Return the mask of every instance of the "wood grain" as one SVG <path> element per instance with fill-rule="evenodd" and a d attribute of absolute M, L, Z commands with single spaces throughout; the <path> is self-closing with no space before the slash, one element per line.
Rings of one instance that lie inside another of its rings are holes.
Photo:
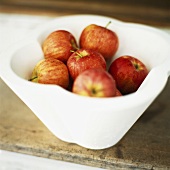
<path fill-rule="evenodd" d="M 92 150 L 81 147 L 75 144 L 63 142 L 52 134 L 43 124 L 21 100 L 9 89 L 4 82 L 0 78 L 0 149 L 23 153 L 47 158 L 72 162 L 80 164 L 111 169 L 119 168 L 126 169 L 150 169 L 170 169 L 170 122 L 169 124 L 170 116 L 170 106 L 169 102 L 170 96 L 170 79 L 164 90 L 160 95 L 135 124 L 117 145 L 114 146 L 107 149 L 99 150 Z"/>

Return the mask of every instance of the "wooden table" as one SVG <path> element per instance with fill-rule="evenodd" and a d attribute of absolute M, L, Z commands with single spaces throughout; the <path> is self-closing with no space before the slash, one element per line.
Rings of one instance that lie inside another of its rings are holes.
<path fill-rule="evenodd" d="M 44 15 L 52 15 L 54 16 L 70 14 L 96 14 L 108 16 L 116 18 L 124 21 L 135 22 L 145 23 L 145 24 L 161 26 L 170 26 L 170 0 L 144 0 L 140 1 L 130 0 L 77 0 L 70 0 L 72 1 L 66 0 L 25 0 L 0 0 L 0 12 L 17 13 L 33 14 Z"/>
<path fill-rule="evenodd" d="M 101 150 L 89 150 L 74 144 L 64 142 L 55 137 L 20 99 L 8 88 L 4 82 L 0 78 L 0 149 L 28 154 L 37 156 L 66 161 L 98 167 L 112 169 L 116 168 L 129 169 L 170 169 L 170 97 L 170 78 L 164 90 L 124 137 L 118 144 L 110 148 Z M 47 1 L 29 0 L 30 1 L 22 0 L 0 0 L 0 12 L 2 13 L 38 15 L 53 16 L 57 16 L 69 14 L 74 14 L 87 13 L 104 15 L 109 16 L 126 21 L 142 23 L 166 28 L 170 28 L 170 0 L 157 1 L 149 0 L 144 0 L 138 3 L 131 0 L 123 1 L 119 2 L 118 0 L 113 1 L 109 0 L 104 1 L 96 0 L 83 1 L 79 0 L 69 1 L 59 1 L 51 0 Z"/>
<path fill-rule="evenodd" d="M 64 142 L 55 137 L 20 99 L 8 88 L 4 82 L 0 78 L 0 149 L 17 152 L 60 160 L 93 166 L 113 169 L 111 168 L 140 169 L 166 169 L 170 168 L 170 122 L 169 124 L 170 116 L 170 80 L 161 94 L 147 110 L 118 144 L 110 148 L 101 150 L 89 150 L 74 144 Z"/>

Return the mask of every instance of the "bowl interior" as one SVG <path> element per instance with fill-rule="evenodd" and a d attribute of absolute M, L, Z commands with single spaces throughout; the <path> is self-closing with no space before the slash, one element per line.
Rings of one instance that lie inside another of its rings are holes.
<path fill-rule="evenodd" d="M 99 25 L 104 26 L 111 20 L 112 22 L 108 28 L 114 31 L 118 35 L 119 41 L 119 47 L 117 53 L 113 56 L 113 60 L 123 55 L 131 55 L 139 59 L 144 63 L 145 63 L 149 70 L 159 65 L 165 61 L 170 52 L 168 45 L 169 45 L 162 35 L 158 34 L 156 30 L 146 26 L 135 24 L 126 23 L 120 22 L 116 20 L 105 17 L 91 17 L 89 16 L 85 17 L 76 17 L 72 18 L 72 17 L 57 19 L 51 22 L 45 26 L 40 29 L 35 30 L 34 34 L 32 36 L 32 41 L 31 41 L 24 45 L 21 45 L 19 49 L 15 51 L 12 57 L 11 62 L 11 66 L 13 71 L 19 76 L 25 79 L 29 78 L 33 69 L 35 65 L 39 60 L 43 58 L 43 54 L 41 46 L 45 38 L 52 32 L 56 30 L 63 29 L 71 32 L 75 37 L 79 44 L 79 38 L 82 31 L 86 26 L 93 23 Z"/>

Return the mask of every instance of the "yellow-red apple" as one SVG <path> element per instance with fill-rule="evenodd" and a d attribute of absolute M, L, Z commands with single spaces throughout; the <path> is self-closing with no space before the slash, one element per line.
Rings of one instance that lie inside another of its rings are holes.
<path fill-rule="evenodd" d="M 62 61 L 66 63 L 67 60 L 72 53 L 71 50 L 75 50 L 79 47 L 77 47 L 77 43 L 74 36 L 69 32 L 65 30 L 58 30 L 53 32 L 43 41 L 42 47 L 44 54 L 45 58 L 55 58 Z"/>
<path fill-rule="evenodd" d="M 94 24 L 88 25 L 90 26 L 85 27 L 80 36 L 79 42 L 80 46 L 80 48 L 82 48 L 94 50 L 102 54 L 105 59 L 107 60 L 112 58 L 116 52 L 118 48 L 119 43 L 117 34 L 113 31 L 107 28 L 108 27 L 104 27 Z"/>
<path fill-rule="evenodd" d="M 102 69 L 90 69 L 86 70 L 78 75 L 73 84 L 73 87 L 72 92 L 80 95 L 92 97 L 112 97 L 116 96 L 116 85 L 115 81 L 111 75 L 106 71 Z"/>
<path fill-rule="evenodd" d="M 47 84 L 53 84 L 58 85 L 64 88 L 67 88 L 69 84 L 69 75 L 67 67 L 64 63 L 59 60 L 53 58 L 49 58 L 47 59 L 43 59 L 37 63 L 33 70 L 32 75 L 30 81 L 38 83 Z"/>

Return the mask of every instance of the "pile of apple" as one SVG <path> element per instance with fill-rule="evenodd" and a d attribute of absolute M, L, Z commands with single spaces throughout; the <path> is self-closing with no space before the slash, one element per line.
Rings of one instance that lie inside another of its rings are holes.
<path fill-rule="evenodd" d="M 107 29 L 108 25 L 104 27 L 98 25 L 92 24 L 83 29 L 79 38 L 79 46 L 75 38 L 69 31 L 63 30 L 57 30 L 49 34 L 42 44 L 42 49 L 44 54 L 44 58 L 36 64 L 31 76 L 30 81 L 39 83 L 48 84 L 55 84 L 60 86 L 74 93 L 81 95 L 93 97 L 111 97 L 120 96 L 134 92 L 137 90 L 147 75 L 148 71 L 145 65 L 138 59 L 132 56 L 126 55 L 122 56 L 112 61 L 113 58 L 118 49 L 119 44 L 119 40 L 117 35 L 114 31 Z M 107 68 L 107 64 L 108 60 L 113 62 L 109 64 L 108 71 Z"/>

